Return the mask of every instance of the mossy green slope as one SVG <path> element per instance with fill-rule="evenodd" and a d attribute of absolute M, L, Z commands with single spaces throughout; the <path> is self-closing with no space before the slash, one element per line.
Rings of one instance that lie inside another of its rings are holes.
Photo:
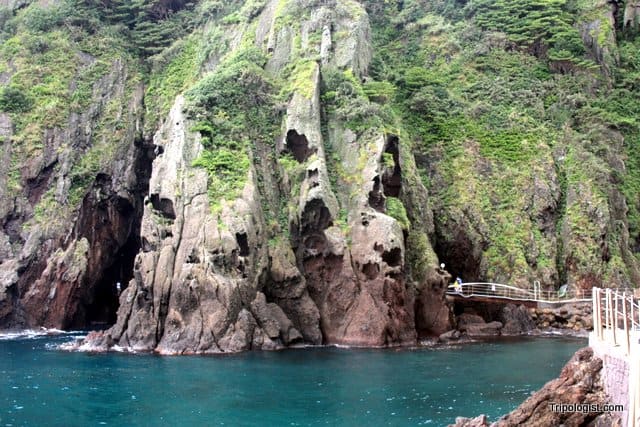
<path fill-rule="evenodd" d="M 617 26 L 616 9 L 596 2 L 564 0 L 552 1 L 416 1 L 370 3 L 374 24 L 375 55 L 371 75 L 381 93 L 369 92 L 371 100 L 390 99 L 393 111 L 402 118 L 402 125 L 410 137 L 425 181 L 429 184 L 435 211 L 439 255 L 468 280 L 492 280 L 527 285 L 538 279 L 548 286 L 567 282 L 584 287 L 601 284 L 632 285 L 638 277 L 637 241 L 637 159 L 636 89 L 631 82 L 635 73 L 636 35 Z M 395 87 L 396 96 L 389 97 L 387 87 Z M 467 255 L 482 252 L 477 259 Z"/>

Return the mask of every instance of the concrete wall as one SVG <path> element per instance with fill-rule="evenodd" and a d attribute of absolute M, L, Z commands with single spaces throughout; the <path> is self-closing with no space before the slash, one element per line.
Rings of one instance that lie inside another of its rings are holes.
<path fill-rule="evenodd" d="M 610 399 L 609 404 L 620 404 L 624 406 L 625 410 L 621 415 L 622 426 L 633 426 L 633 423 L 627 423 L 630 406 L 631 402 L 629 397 L 630 389 L 630 357 L 626 355 L 626 351 L 620 346 L 615 347 L 608 343 L 598 340 L 594 333 L 590 333 L 589 344 L 594 351 L 594 354 L 603 360 L 603 364 L 602 377 L 605 389 Z"/>

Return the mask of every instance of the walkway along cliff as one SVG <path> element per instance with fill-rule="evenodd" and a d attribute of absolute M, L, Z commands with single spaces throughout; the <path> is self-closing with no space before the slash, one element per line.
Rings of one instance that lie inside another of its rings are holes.
<path fill-rule="evenodd" d="M 142 5 L 119 1 L 65 0 L 46 2 L 5 0 L 2 4 L 0 156 L 0 328 L 110 326 L 89 337 L 87 345 L 101 350 L 114 346 L 172 354 L 274 349 L 299 343 L 380 346 L 414 344 L 422 336 L 436 336 L 452 328 L 452 315 L 444 296 L 452 276 L 526 286 L 538 279 L 546 290 L 568 283 L 576 291 L 604 283 L 625 287 L 640 280 L 637 257 L 640 247 L 640 202 L 635 191 L 640 171 L 635 90 L 627 77 L 634 68 L 635 20 L 620 19 L 620 5 L 593 0 L 576 7 L 554 5 L 546 12 L 559 22 L 539 37 L 526 32 L 539 21 L 502 24 L 510 8 L 535 9 L 535 2 L 505 0 L 490 8 L 485 1 L 373 1 L 289 0 L 216 2 L 146 1 Z"/>
<path fill-rule="evenodd" d="M 592 425 L 634 427 L 640 426 L 640 352 L 640 313 L 638 299 L 631 294 L 609 289 L 592 288 L 592 310 L 594 314 L 594 329 L 589 338 L 589 347 L 579 350 L 563 368 L 558 378 L 550 381 L 512 412 L 489 424 L 483 414 L 473 419 L 458 417 L 453 427 L 505 427 L 525 425 L 570 425 L 583 426 Z"/>

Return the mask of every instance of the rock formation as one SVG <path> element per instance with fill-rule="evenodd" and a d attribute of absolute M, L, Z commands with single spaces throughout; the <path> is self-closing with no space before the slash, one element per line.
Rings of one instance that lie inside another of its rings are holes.
<path fill-rule="evenodd" d="M 173 354 L 273 349 L 299 344 L 404 345 L 451 331 L 456 320 L 443 295 L 451 278 L 498 281 L 526 287 L 538 279 L 546 289 L 565 284 L 583 290 L 595 285 L 627 285 L 639 280 L 640 204 L 635 198 L 640 162 L 631 142 L 636 135 L 633 79 L 618 78 L 631 73 L 630 47 L 618 46 L 616 34 L 635 22 L 632 1 L 625 6 L 623 23 L 618 3 L 587 2 L 572 10 L 556 5 L 558 24 L 532 39 L 528 29 L 540 24 L 535 16 L 518 15 L 519 22 L 504 26 L 505 14 L 470 3 L 464 11 L 448 2 L 325 0 L 115 2 L 109 8 L 94 0 L 6 1 L 1 4 L 0 98 L 0 328 L 56 327 L 63 328 L 110 327 L 89 337 L 87 345 L 104 349 L 115 346 Z M 496 317 L 463 326 L 469 335 L 522 333 L 533 326 L 521 308 L 510 308 Z M 506 1 L 501 7 L 536 8 L 535 4 Z"/>
<path fill-rule="evenodd" d="M 616 418 L 614 414 L 591 411 L 562 412 L 553 410 L 552 404 L 565 405 L 572 405 L 583 404 L 587 407 L 607 404 L 608 400 L 603 388 L 601 376 L 602 361 L 593 355 L 593 350 L 589 348 L 583 348 L 577 352 L 565 366 L 557 379 L 550 381 L 540 390 L 535 393 L 517 408 L 494 423 L 489 424 L 484 415 L 471 419 L 459 417 L 453 427 L 480 427 L 485 426 L 500 427 L 523 426 L 521 425 L 540 426 L 564 425 L 571 426 L 609 426 L 616 425 Z"/>
<path fill-rule="evenodd" d="M 421 296 L 431 304 L 420 309 L 434 313 L 430 321 L 423 313 L 422 328 L 436 332 L 448 327 L 448 311 L 442 299 L 448 276 L 436 272 L 434 266 L 421 266 L 430 276 L 416 284 L 406 270 L 406 239 L 399 221 L 385 214 L 385 192 L 400 196 L 404 179 L 399 171 L 416 167 L 400 156 L 397 137 L 374 131 L 358 136 L 334 116 L 322 117 L 320 95 L 322 67 L 345 69 L 357 76 L 363 76 L 370 59 L 369 23 L 363 8 L 356 3 L 331 9 L 324 5 L 313 6 L 309 18 L 299 23 L 301 35 L 322 29 L 321 45 L 308 43 L 307 50 L 323 52 L 322 64 L 312 64 L 305 90 L 295 88 L 282 119 L 282 132 L 276 147 L 281 156 L 292 156 L 296 170 L 287 170 L 279 163 L 253 165 L 239 198 L 224 201 L 221 210 L 212 214 L 207 193 L 207 172 L 192 165 L 204 149 L 198 135 L 191 132 L 182 97 L 175 103 L 162 129 L 154 135 L 154 145 L 161 149 L 154 161 L 141 232 L 142 251 L 136 258 L 133 279 L 121 296 L 117 324 L 109 330 L 89 339 L 98 348 L 118 345 L 135 350 L 155 350 L 162 353 L 232 352 L 253 349 L 274 349 L 297 343 L 381 346 L 416 343 L 415 285 L 424 290 L 435 288 L 431 296 Z M 297 58 L 285 39 L 299 35 L 274 29 L 280 19 L 269 5 L 260 16 L 256 36 L 269 35 L 266 44 L 275 53 L 267 67 L 274 74 Z M 286 227 L 291 235 L 290 243 L 280 238 L 272 243 L 267 221 L 273 207 L 258 201 L 288 198 Z M 330 180 L 325 146 L 340 156 L 343 169 L 351 170 L 355 180 L 339 179 L 340 195 Z M 338 30 L 349 27 L 351 36 L 331 43 L 327 28 Z M 381 157 L 391 151 L 394 164 L 387 173 Z M 327 136 L 322 133 L 323 120 L 331 130 Z M 371 193 L 380 192 L 372 205 Z"/>

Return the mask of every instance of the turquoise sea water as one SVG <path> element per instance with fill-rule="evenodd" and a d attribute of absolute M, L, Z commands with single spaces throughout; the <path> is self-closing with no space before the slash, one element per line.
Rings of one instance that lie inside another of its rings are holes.
<path fill-rule="evenodd" d="M 530 338 L 435 349 L 370 350 L 327 348 L 299 349 L 276 352 L 253 352 L 236 355 L 208 357 L 164 357 L 149 355 L 72 353 L 56 350 L 57 345 L 70 339 L 69 335 L 0 341 L 0 426 L 98 426 L 102 425 L 143 426 L 304 426 L 308 425 L 353 426 L 417 426 L 421 425 L 440 426 L 453 422 L 456 416 L 474 416 L 484 412 L 494 419 L 516 407 L 532 392 L 557 375 L 562 367 L 577 349 L 586 345 L 586 340 L 561 338 Z"/>

